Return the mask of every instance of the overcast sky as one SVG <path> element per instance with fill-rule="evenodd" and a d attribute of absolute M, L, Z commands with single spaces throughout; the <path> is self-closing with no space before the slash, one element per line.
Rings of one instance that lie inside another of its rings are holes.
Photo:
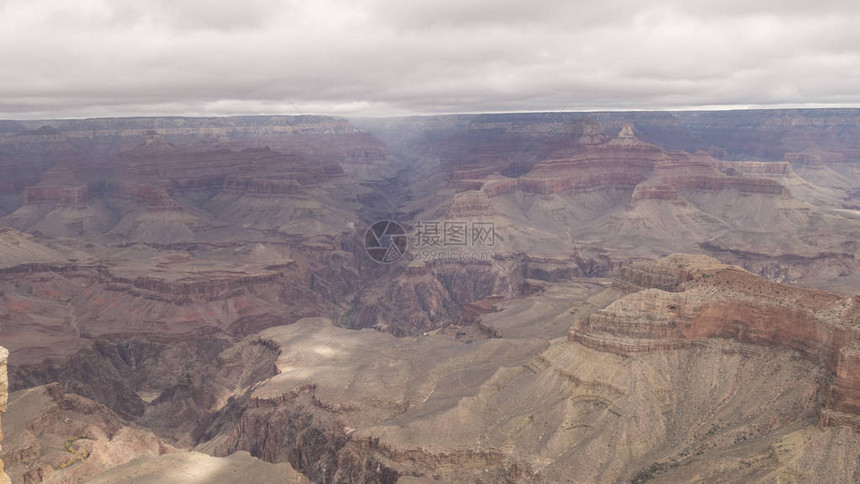
<path fill-rule="evenodd" d="M 860 2 L 853 0 L 656 0 L 652 1 L 494 0 L 292 0 L 0 0 L 0 118 L 73 117 L 117 115 L 320 114 L 351 116 L 461 112 L 620 109 L 672 109 L 756 106 L 860 106 Z"/>

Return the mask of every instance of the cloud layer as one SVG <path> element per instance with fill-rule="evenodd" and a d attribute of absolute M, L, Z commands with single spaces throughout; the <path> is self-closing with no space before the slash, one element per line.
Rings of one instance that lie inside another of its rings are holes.
<path fill-rule="evenodd" d="M 190 115 L 315 112 L 348 116 L 456 112 L 612 109 L 678 109 L 727 106 L 860 105 L 860 3 L 853 1 L 745 1 L 659 0 L 646 2 L 626 0 L 581 1 L 463 0 L 414 1 L 408 0 L 223 1 L 185 0 L 0 0 L 0 117 L 13 118 L 175 114 Z"/>

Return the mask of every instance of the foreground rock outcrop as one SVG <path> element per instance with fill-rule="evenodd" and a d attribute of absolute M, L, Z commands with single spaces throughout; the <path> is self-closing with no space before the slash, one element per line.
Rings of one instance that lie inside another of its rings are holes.
<path fill-rule="evenodd" d="M 405 339 L 370 330 L 354 331 L 333 327 L 328 320 L 311 319 L 265 331 L 261 336 L 278 349 L 277 374 L 255 387 L 248 400 L 233 401 L 213 423 L 196 449 L 221 456 L 244 450 L 271 462 L 288 462 L 317 482 L 394 482 L 427 479 L 448 482 L 561 482 L 571 479 L 588 482 L 642 481 L 673 482 L 699 476 L 736 481 L 796 478 L 848 483 L 859 471 L 860 434 L 849 426 L 819 427 L 821 408 L 828 404 L 829 369 L 790 347 L 740 342 L 730 338 L 703 338 L 699 344 L 628 354 L 565 339 L 545 339 L 534 336 L 536 330 L 553 334 L 558 324 L 570 320 L 570 312 L 596 315 L 624 292 L 610 287 L 609 294 L 554 299 L 540 294 L 512 302 L 495 301 L 496 310 L 480 314 L 483 324 L 497 332 L 496 337 L 465 342 L 440 334 Z"/>
<path fill-rule="evenodd" d="M 94 484 L 151 484 L 162 483 L 189 484 L 203 482 L 214 484 L 232 484 L 238 482 L 253 482 L 257 483 L 276 482 L 286 484 L 311 484 L 309 480 L 297 472 L 288 464 L 269 464 L 255 458 L 244 452 L 238 452 L 228 457 L 219 458 L 196 452 L 179 452 L 156 457 L 139 458 L 127 464 L 113 468 L 90 482 Z"/>
<path fill-rule="evenodd" d="M 159 455 L 174 450 L 151 432 L 119 417 L 105 406 L 77 395 L 64 393 L 58 384 L 18 391 L 11 395 L 4 421 L 8 434 L 2 450 L 2 458 L 13 482 L 87 482 L 105 470 L 143 455 Z"/>
<path fill-rule="evenodd" d="M 8 384 L 7 367 L 8 351 L 4 348 L 0 347 L 0 414 L 5 413 L 8 399 Z M 5 464 L 1 457 L 0 459 L 0 483 L 6 484 L 10 482 L 9 478 L 5 472 Z M 3 437 L 2 426 L 0 426 L 0 442 L 2 442 Z M 2 424 L 2 417 L 0 417 L 0 424 Z M 0 447 L 0 451 L 2 451 L 2 447 Z"/>
<path fill-rule="evenodd" d="M 819 291 L 782 285 L 765 280 L 738 267 L 725 265 L 710 257 L 677 255 L 651 263 L 645 263 L 620 271 L 613 286 L 629 294 L 578 322 L 569 333 L 569 340 L 597 349 L 627 355 L 692 347 L 709 338 L 721 338 L 762 345 L 791 348 L 820 364 L 836 377 L 829 389 L 828 403 L 821 413 L 822 424 L 849 424 L 860 430 L 860 405 L 857 367 L 860 338 L 860 296 L 843 297 Z"/>

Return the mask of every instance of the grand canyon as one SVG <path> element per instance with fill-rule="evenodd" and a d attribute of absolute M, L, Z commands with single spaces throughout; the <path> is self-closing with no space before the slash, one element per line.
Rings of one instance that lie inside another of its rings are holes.
<path fill-rule="evenodd" d="M 571 112 L 347 118 L 323 116 L 155 117 L 0 121 L 0 347 L 0 422 L 2 429 L 0 483 L 311 483 L 860 482 L 860 108 L 701 111 Z M 380 264 L 366 248 L 377 221 L 393 221 L 409 240 L 402 257 Z M 428 237 L 427 226 L 491 230 L 457 244 Z"/>

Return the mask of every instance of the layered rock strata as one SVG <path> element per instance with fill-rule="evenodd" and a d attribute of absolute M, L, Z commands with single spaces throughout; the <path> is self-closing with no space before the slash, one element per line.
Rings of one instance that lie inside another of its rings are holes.
<path fill-rule="evenodd" d="M 830 386 L 827 410 L 821 415 L 824 422 L 851 421 L 860 414 L 860 386 L 857 381 L 858 345 L 860 338 L 860 297 L 841 297 L 821 291 L 782 285 L 765 280 L 738 267 L 725 265 L 705 256 L 674 255 L 651 263 L 644 263 L 621 270 L 613 283 L 615 290 L 628 294 L 576 323 L 569 333 L 569 340 L 597 349 L 625 355 L 689 347 L 713 338 L 731 339 L 746 343 L 790 348 L 817 362 L 835 375 L 835 382 Z"/>

